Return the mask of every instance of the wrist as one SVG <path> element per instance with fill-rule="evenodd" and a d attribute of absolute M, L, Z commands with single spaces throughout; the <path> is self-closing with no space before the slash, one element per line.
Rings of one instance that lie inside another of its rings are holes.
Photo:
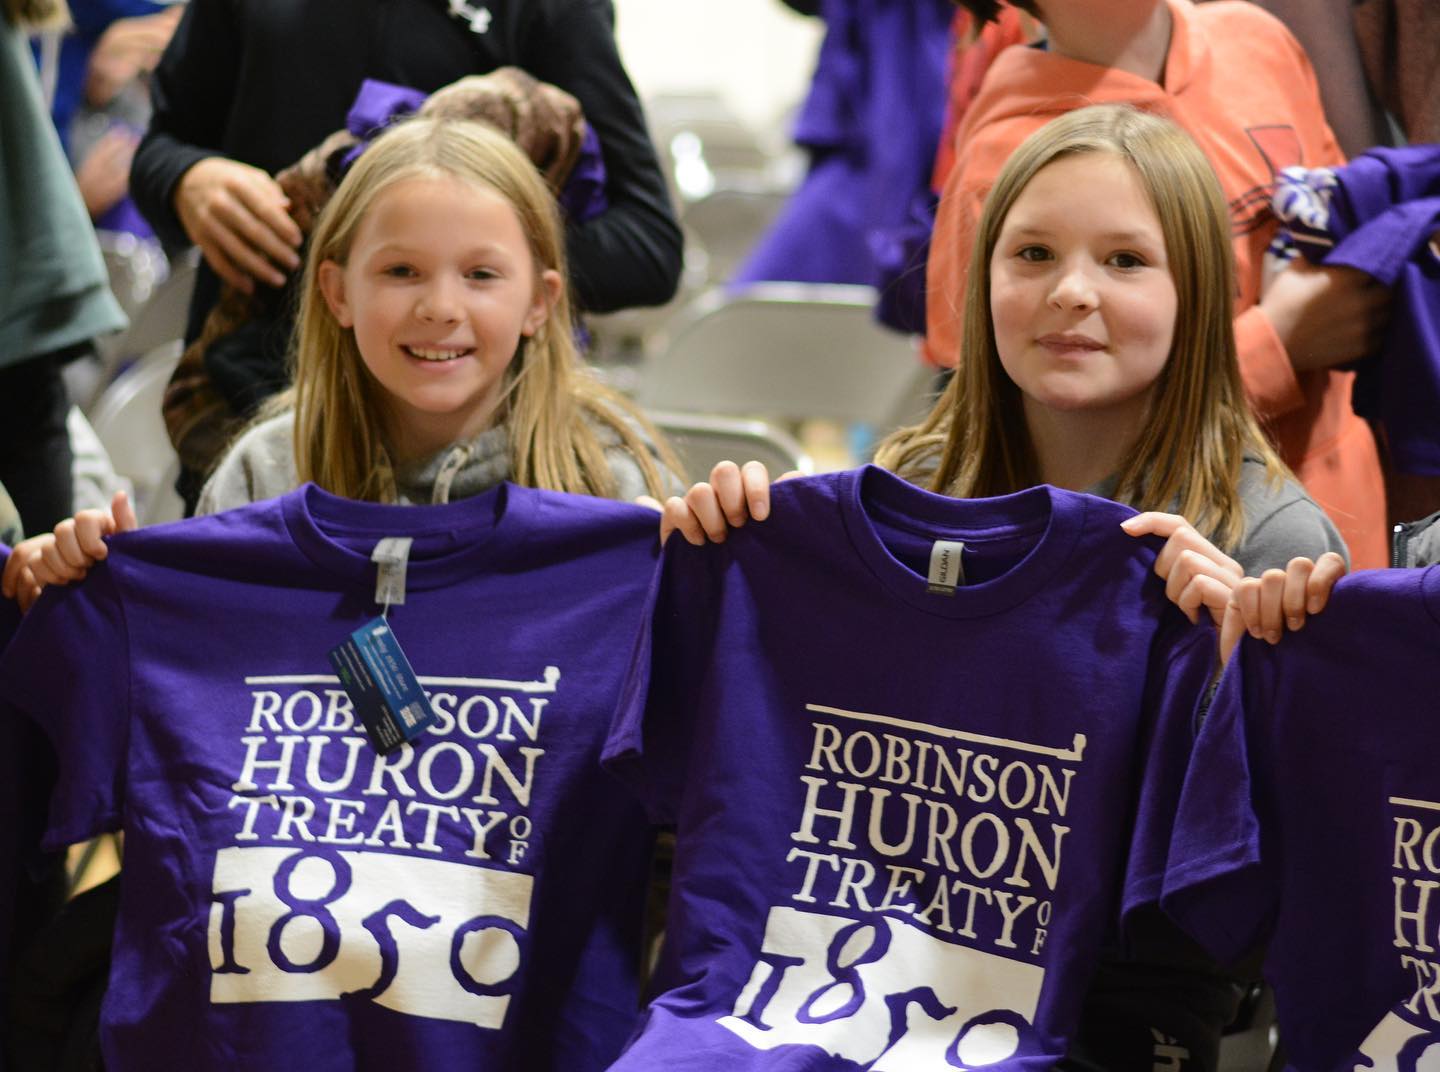
<path fill-rule="evenodd" d="M 1255 306 L 1268 322 L 1275 336 L 1289 354 L 1295 327 L 1295 318 L 1285 302 L 1276 302 L 1272 296 L 1266 296 Z"/>

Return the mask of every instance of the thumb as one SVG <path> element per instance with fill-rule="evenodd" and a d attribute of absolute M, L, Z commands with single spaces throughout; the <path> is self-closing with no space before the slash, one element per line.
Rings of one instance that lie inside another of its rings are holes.
<path fill-rule="evenodd" d="M 114 523 L 114 531 L 119 532 L 131 531 L 139 527 L 137 517 L 125 491 L 121 490 L 116 492 L 112 501 L 111 512 Z"/>
<path fill-rule="evenodd" d="M 1219 652 L 1222 668 L 1227 665 L 1239 641 L 1246 631 L 1243 616 L 1238 606 L 1232 602 L 1226 607 L 1220 629 L 1219 642 Z"/>

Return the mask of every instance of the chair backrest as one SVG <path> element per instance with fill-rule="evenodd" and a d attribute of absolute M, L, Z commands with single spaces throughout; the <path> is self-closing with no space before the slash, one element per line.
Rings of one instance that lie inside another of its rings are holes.
<path fill-rule="evenodd" d="M 129 232 L 97 229 L 96 236 L 106 267 L 112 292 L 128 317 L 134 317 L 169 273 L 167 262 L 158 242 L 153 239 L 142 239 Z"/>
<path fill-rule="evenodd" d="M 681 212 L 681 223 L 699 243 L 705 254 L 705 271 L 707 280 L 717 284 L 727 282 L 773 223 L 789 196 L 789 191 L 778 186 L 753 183 L 718 188 L 706 196 L 684 206 Z"/>
<path fill-rule="evenodd" d="M 128 359 L 147 354 L 167 344 L 184 337 L 198 264 L 196 256 L 186 255 L 173 261 L 169 276 L 155 286 L 148 299 L 132 316 L 129 328 L 116 337 L 104 341 L 103 350 L 107 365 L 113 367 Z"/>
<path fill-rule="evenodd" d="M 752 460 L 763 462 L 773 479 L 789 471 L 813 472 L 812 462 L 798 442 L 783 430 L 758 420 L 705 414 L 652 411 L 647 414 L 659 430 L 664 433 L 679 456 L 689 482 L 706 481 L 715 464 L 727 460 L 742 464 Z"/>
<path fill-rule="evenodd" d="M 666 350 L 643 370 L 637 389 L 638 401 L 649 408 L 794 419 L 820 418 L 870 424 L 882 432 L 920 411 L 932 374 L 917 358 L 913 340 L 880 327 L 872 318 L 875 291 L 860 286 L 764 283 L 733 295 L 707 294 L 676 327 Z"/>
<path fill-rule="evenodd" d="M 89 414 L 89 420 L 109 456 L 116 473 L 129 479 L 135 488 L 136 511 L 143 524 L 182 517 L 183 505 L 172 487 L 179 470 L 178 459 L 166 431 L 161 412 L 164 391 L 181 353 L 181 344 L 177 341 L 150 352 L 121 374 L 103 392 Z"/>
<path fill-rule="evenodd" d="M 717 188 L 734 184 L 787 177 L 793 187 L 804 168 L 803 155 L 788 145 L 788 136 L 779 129 L 759 128 L 742 118 L 721 95 L 704 91 L 657 94 L 646 99 L 645 109 L 651 132 L 672 197 L 678 206 L 703 198 Z"/>

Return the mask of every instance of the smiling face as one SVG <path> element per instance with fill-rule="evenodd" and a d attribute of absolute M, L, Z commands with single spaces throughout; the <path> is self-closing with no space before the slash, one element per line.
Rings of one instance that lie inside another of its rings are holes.
<path fill-rule="evenodd" d="M 385 402 L 387 431 L 393 448 L 404 458 L 420 457 L 477 434 L 488 425 L 505 384 L 505 374 L 523 337 L 532 336 L 544 322 L 562 284 L 556 271 L 538 272 L 515 210 L 498 192 L 442 173 L 401 179 L 378 194 L 364 213 L 344 265 L 329 260 L 319 266 L 318 281 L 331 311 L 341 326 L 352 330 L 363 364 L 381 389 Z"/>
<path fill-rule="evenodd" d="M 1089 416 L 1107 415 L 1139 429 L 1155 384 L 1170 355 L 1177 310 L 1177 297 L 1159 217 L 1130 163 L 1107 151 L 1063 156 L 1038 171 L 1015 200 L 1005 218 L 990 263 L 990 303 L 997 351 L 1005 372 L 1021 390 L 1027 415 L 1039 407 L 1054 413 L 1085 411 Z"/>

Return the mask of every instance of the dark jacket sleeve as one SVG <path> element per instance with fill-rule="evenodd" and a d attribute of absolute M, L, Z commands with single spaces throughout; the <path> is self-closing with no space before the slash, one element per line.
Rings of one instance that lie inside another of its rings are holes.
<path fill-rule="evenodd" d="M 190 0 L 174 34 L 150 80 L 153 111 L 150 125 L 133 158 L 130 180 L 131 196 L 166 246 L 179 247 L 190 244 L 172 204 L 174 190 L 184 172 L 204 158 L 220 154 L 228 112 L 232 101 L 240 52 L 237 22 L 230 0 Z"/>
<path fill-rule="evenodd" d="M 563 6 L 527 50 L 526 68 L 536 77 L 565 89 L 577 98 L 600 141 L 606 170 L 607 211 L 591 220 L 567 226 L 567 246 L 574 289 L 583 308 L 597 313 L 638 305 L 662 304 L 674 296 L 682 265 L 682 238 L 638 99 L 621 62 L 614 38 L 613 9 L 609 0 L 580 0 Z"/>

